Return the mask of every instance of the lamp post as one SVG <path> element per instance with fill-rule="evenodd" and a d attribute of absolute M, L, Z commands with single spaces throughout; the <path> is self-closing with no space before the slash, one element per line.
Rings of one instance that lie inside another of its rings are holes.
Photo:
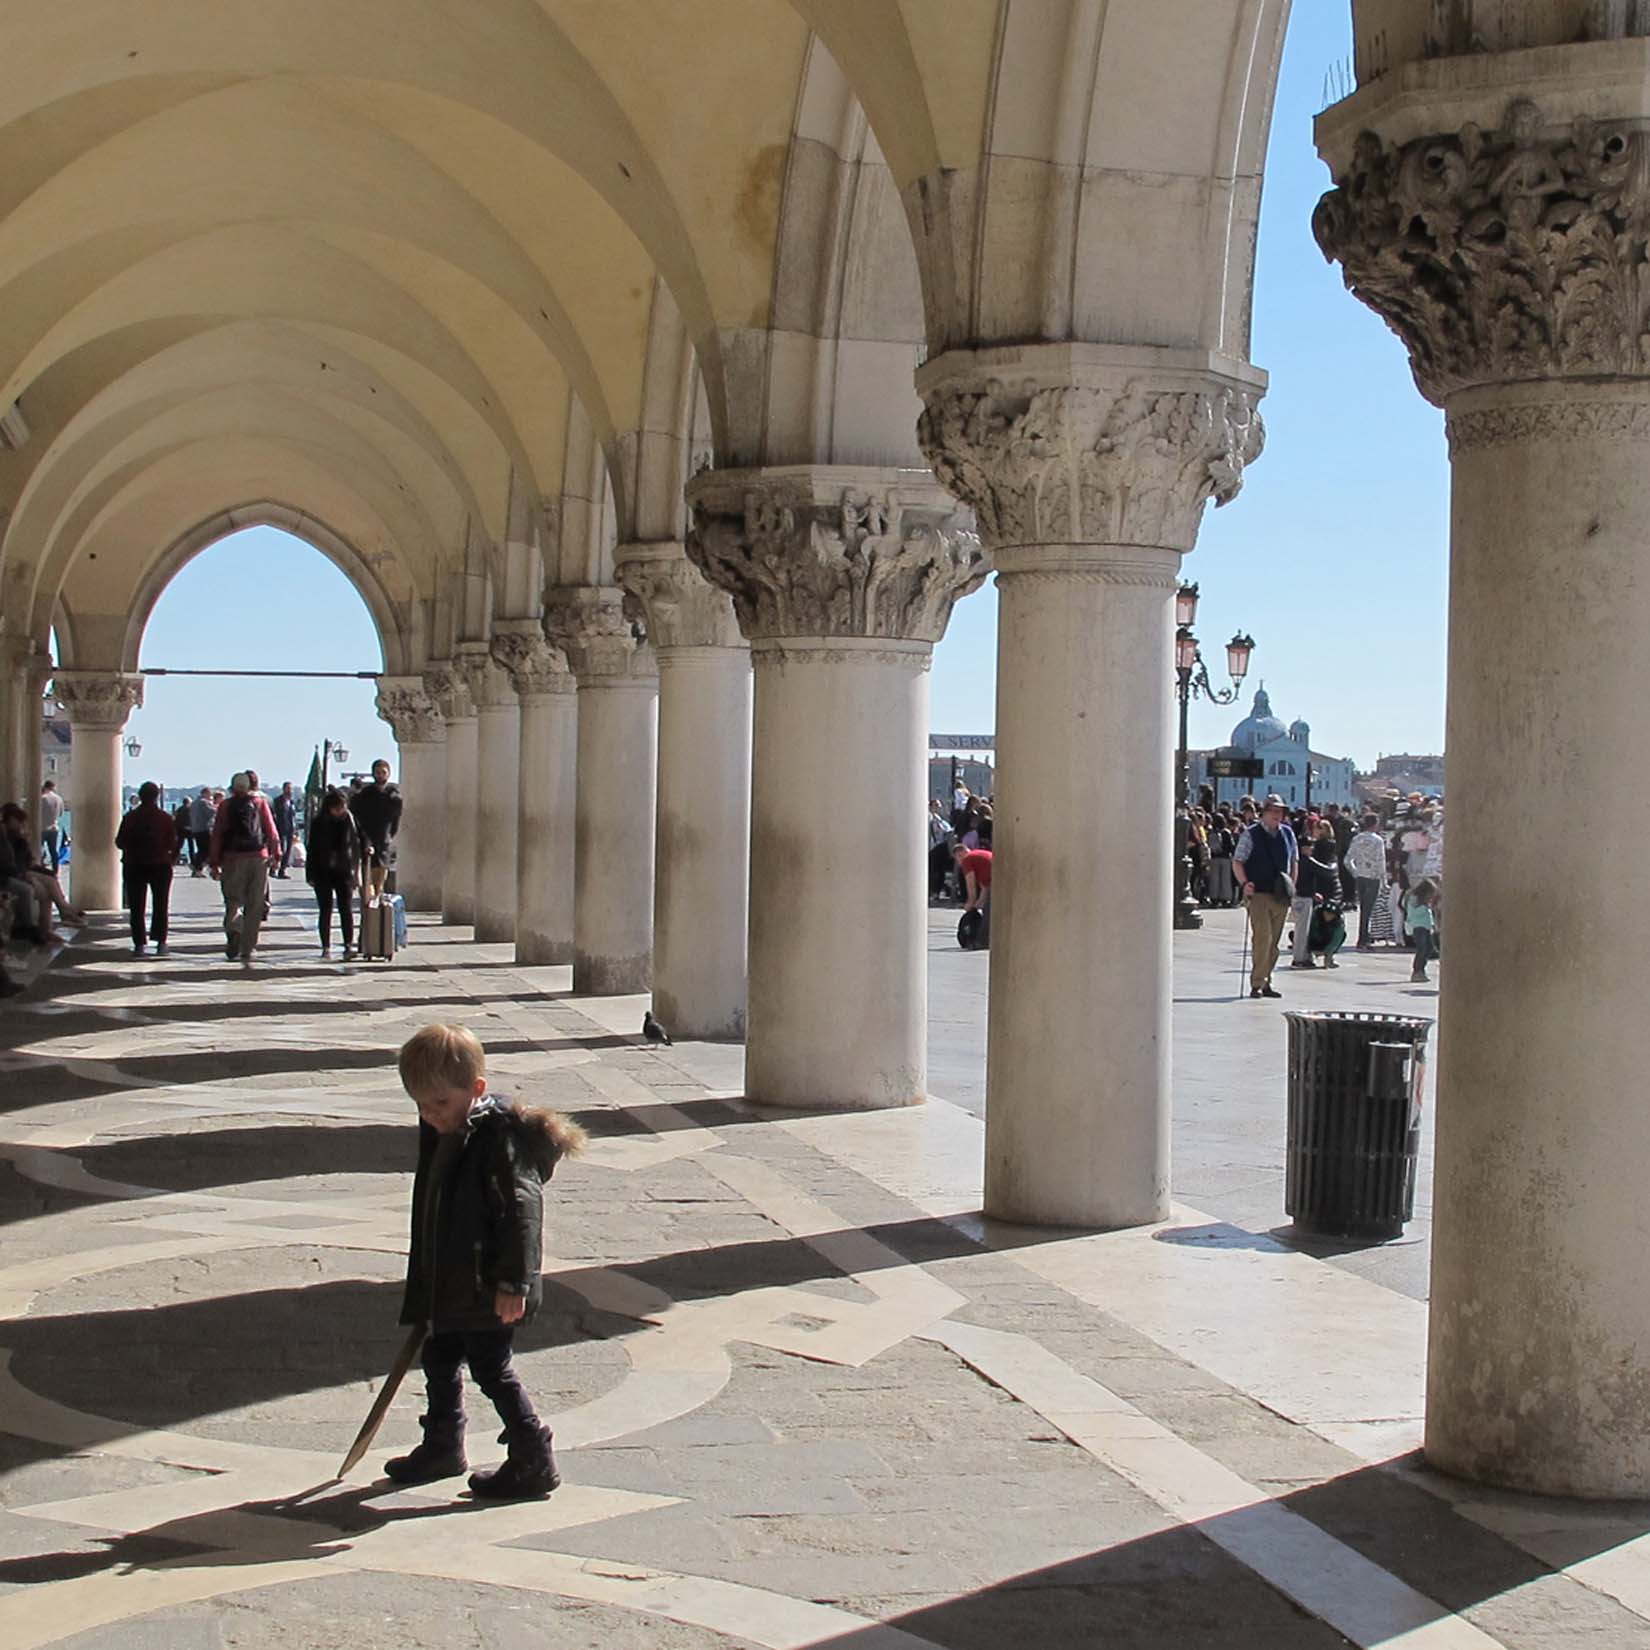
<path fill-rule="evenodd" d="M 129 758 L 134 760 L 140 757 L 142 752 L 142 744 L 136 736 L 129 736 L 124 740 L 123 747 L 125 755 Z"/>
<path fill-rule="evenodd" d="M 1179 715 L 1179 737 L 1176 770 L 1175 829 L 1175 890 L 1173 920 L 1176 929 L 1200 929 L 1202 921 L 1190 892 L 1188 715 L 1191 699 L 1198 695 L 1218 705 L 1229 705 L 1237 699 L 1256 643 L 1244 632 L 1237 632 L 1226 646 L 1228 672 L 1232 686 L 1220 691 L 1213 687 L 1193 629 L 1200 593 L 1196 583 L 1182 584 L 1177 591 L 1175 661 Z"/>
<path fill-rule="evenodd" d="M 321 776 L 321 787 L 323 795 L 328 787 L 328 773 L 331 758 L 336 757 L 341 765 L 348 760 L 348 750 L 339 742 L 324 739 L 322 749 Z"/>

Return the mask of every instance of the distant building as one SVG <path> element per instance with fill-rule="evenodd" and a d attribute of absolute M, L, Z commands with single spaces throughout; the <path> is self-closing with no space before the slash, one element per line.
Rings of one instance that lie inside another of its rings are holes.
<path fill-rule="evenodd" d="M 1354 802 L 1355 765 L 1350 758 L 1330 756 L 1310 749 L 1310 725 L 1301 718 L 1286 726 L 1274 713 L 1263 685 L 1255 694 L 1251 712 L 1234 729 L 1229 746 L 1216 751 L 1188 752 L 1189 782 L 1194 798 L 1202 784 L 1211 784 L 1218 802 L 1235 802 L 1246 795 L 1260 796 L 1276 791 L 1291 807 L 1335 803 L 1350 805 Z M 1263 766 L 1260 778 L 1209 780 L 1208 767 L 1211 757 L 1235 754 L 1257 758 Z"/>
<path fill-rule="evenodd" d="M 60 711 L 43 716 L 41 749 L 42 753 L 42 780 L 50 780 L 67 802 L 72 805 L 71 779 L 72 771 L 72 741 L 69 719 Z"/>
<path fill-rule="evenodd" d="M 1406 794 L 1417 790 L 1425 794 L 1444 791 L 1445 782 L 1445 758 L 1442 754 L 1426 755 L 1396 753 L 1378 757 L 1372 777 L 1380 786 Z"/>

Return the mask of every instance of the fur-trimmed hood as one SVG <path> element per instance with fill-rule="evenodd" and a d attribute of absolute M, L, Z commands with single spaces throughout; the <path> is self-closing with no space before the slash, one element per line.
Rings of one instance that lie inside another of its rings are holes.
<path fill-rule="evenodd" d="M 587 1142 L 586 1131 L 570 1118 L 553 1109 L 519 1105 L 506 1098 L 489 1094 L 481 1099 L 470 1112 L 469 1122 L 472 1129 L 492 1117 L 512 1129 L 520 1145 L 544 1179 L 548 1180 L 562 1157 L 580 1154 Z"/>

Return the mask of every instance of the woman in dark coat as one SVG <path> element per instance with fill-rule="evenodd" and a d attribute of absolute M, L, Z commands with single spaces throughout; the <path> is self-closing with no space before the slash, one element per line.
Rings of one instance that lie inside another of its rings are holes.
<path fill-rule="evenodd" d="M 353 894 L 362 841 L 342 791 L 329 787 L 321 807 L 310 827 L 306 843 L 306 879 L 315 890 L 319 908 L 319 934 L 322 959 L 330 958 L 332 911 L 337 904 L 345 959 L 355 956 Z"/>

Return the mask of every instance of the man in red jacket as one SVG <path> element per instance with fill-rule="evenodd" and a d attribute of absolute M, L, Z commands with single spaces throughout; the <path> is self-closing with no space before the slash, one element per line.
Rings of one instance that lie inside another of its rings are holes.
<path fill-rule="evenodd" d="M 248 967 L 252 962 L 268 898 L 268 875 L 271 862 L 279 857 L 279 836 L 267 799 L 257 790 L 253 775 L 243 772 L 233 775 L 231 791 L 218 808 L 212 832 L 209 856 L 211 876 L 221 882 L 225 906 L 226 955 Z"/>
<path fill-rule="evenodd" d="M 177 824 L 170 814 L 159 806 L 160 787 L 148 781 L 139 787 L 137 806 L 123 816 L 115 840 L 122 857 L 123 885 L 130 920 L 134 955 L 141 956 L 146 952 L 145 905 L 150 907 L 147 937 L 154 942 L 156 956 L 167 955 L 169 904 L 173 870 L 178 850 Z"/>

